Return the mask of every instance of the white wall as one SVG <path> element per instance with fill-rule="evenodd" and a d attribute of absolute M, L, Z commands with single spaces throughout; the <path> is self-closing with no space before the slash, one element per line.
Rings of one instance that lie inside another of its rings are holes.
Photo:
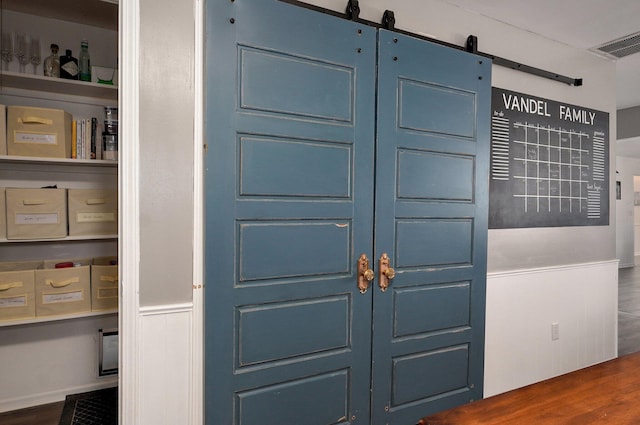
<path fill-rule="evenodd" d="M 79 393 L 117 385 L 117 376 L 98 378 L 98 329 L 117 328 L 117 314 L 91 317 L 44 323 L 20 325 L 0 328 L 0 375 L 2 383 L 0 387 L 0 412 L 7 411 L 64 400 L 66 395 Z"/>
<path fill-rule="evenodd" d="M 192 271 L 193 257 L 194 147 L 195 72 L 194 59 L 194 2 L 190 0 L 177 3 L 173 0 L 140 0 L 140 64 L 142 76 L 140 80 L 139 142 L 140 154 L 140 213 L 143 218 L 140 222 L 140 305 L 147 306 L 192 302 Z"/>
<path fill-rule="evenodd" d="M 633 218 L 634 224 L 634 256 L 640 256 L 640 204 L 637 202 L 640 201 L 640 175 L 634 175 L 633 182 L 634 194 L 633 192 L 634 198 Z"/>
<path fill-rule="evenodd" d="M 634 266 L 635 245 L 634 231 L 635 233 L 634 202 L 634 175 L 640 175 L 640 159 L 625 157 L 616 157 L 617 180 L 621 182 L 621 199 L 616 201 L 616 217 L 617 221 L 616 236 L 616 250 L 617 256 L 620 261 L 620 267 L 630 267 Z"/>

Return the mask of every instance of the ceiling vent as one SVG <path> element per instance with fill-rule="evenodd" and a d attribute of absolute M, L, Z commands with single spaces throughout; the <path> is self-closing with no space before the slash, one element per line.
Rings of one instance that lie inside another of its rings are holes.
<path fill-rule="evenodd" d="M 640 32 L 637 32 L 606 43 L 602 45 L 594 48 L 592 50 L 598 53 L 604 53 L 606 56 L 614 58 L 621 58 L 640 52 Z"/>

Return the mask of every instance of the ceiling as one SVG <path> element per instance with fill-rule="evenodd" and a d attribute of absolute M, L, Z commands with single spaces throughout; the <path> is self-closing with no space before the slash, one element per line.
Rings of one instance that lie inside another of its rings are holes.
<path fill-rule="evenodd" d="M 606 43 L 640 31 L 640 1 L 636 0 L 442 0 L 442 1 L 540 35 L 583 50 L 591 50 Z M 640 105 L 640 52 L 616 60 L 617 110 Z"/>

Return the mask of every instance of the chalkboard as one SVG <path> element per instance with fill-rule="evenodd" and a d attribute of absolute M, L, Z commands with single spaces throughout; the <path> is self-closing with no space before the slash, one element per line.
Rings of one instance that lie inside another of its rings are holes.
<path fill-rule="evenodd" d="M 492 96 L 489 227 L 493 229 L 572 226 L 609 225 L 609 114 L 604 112 L 493 87 Z"/>

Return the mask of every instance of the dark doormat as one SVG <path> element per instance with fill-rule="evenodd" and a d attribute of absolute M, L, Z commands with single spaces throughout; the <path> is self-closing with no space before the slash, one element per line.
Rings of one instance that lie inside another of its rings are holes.
<path fill-rule="evenodd" d="M 116 387 L 106 389 L 76 394 L 66 396 L 65 402 L 59 425 L 118 425 L 118 391 Z"/>

